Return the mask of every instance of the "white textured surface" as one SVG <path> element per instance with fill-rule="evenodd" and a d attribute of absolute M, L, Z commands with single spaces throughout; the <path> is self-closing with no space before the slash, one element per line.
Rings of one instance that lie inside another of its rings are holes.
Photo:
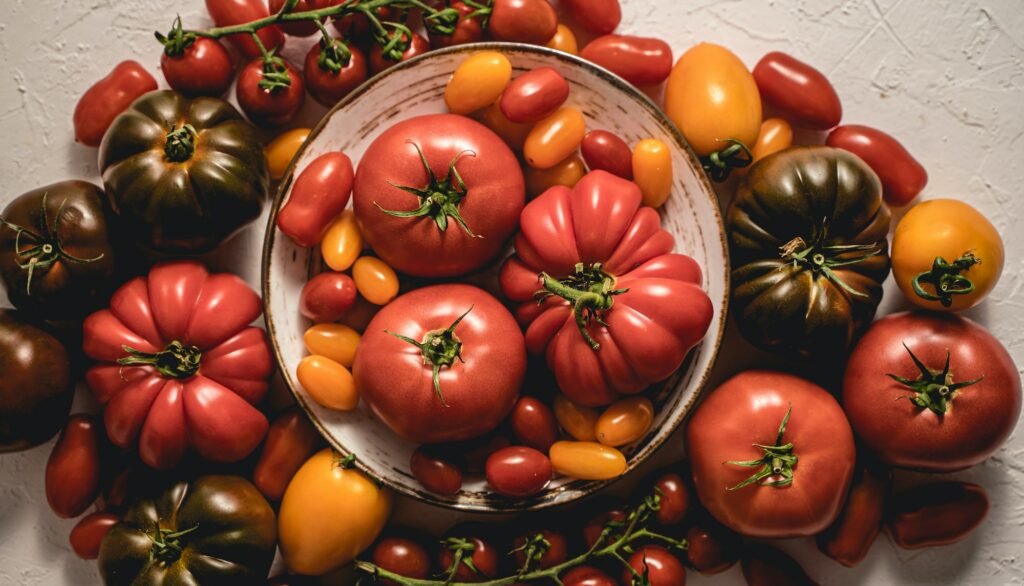
<path fill-rule="evenodd" d="M 845 121 L 876 125 L 899 137 L 928 168 L 931 178 L 925 197 L 951 196 L 965 199 L 991 218 L 1006 240 L 1008 262 L 1002 281 L 988 301 L 969 315 L 987 325 L 1008 347 L 1019 365 L 1024 359 L 1024 237 L 1017 228 L 1024 205 L 1020 191 L 1024 176 L 1020 152 L 1024 145 L 1024 7 L 1018 0 L 624 0 L 623 32 L 662 36 L 678 51 L 704 39 L 732 47 L 751 67 L 766 50 L 786 50 L 826 71 L 844 99 Z M 73 144 L 70 117 L 79 93 L 121 59 L 136 58 L 156 71 L 159 50 L 151 31 L 167 29 L 176 11 L 190 25 L 204 22 L 201 0 L 3 0 L 0 15 L 0 172 L 4 185 L 0 205 L 27 189 L 64 178 L 96 178 L 95 151 Z M 882 536 L 862 566 L 849 571 L 825 559 L 805 540 L 783 544 L 823 584 L 1023 584 L 1024 576 L 1024 430 L 1019 430 L 991 461 L 957 476 L 984 484 L 994 506 L 981 530 L 960 545 L 916 552 L 900 551 Z M 72 521 L 57 520 L 47 508 L 41 485 L 49 445 L 21 454 L 0 456 L 0 585 L 78 585 L 98 582 L 93 564 L 78 561 L 66 545 Z M 212 260 L 218 268 L 236 270 L 256 284 L 262 225 L 257 225 Z M 727 345 L 719 364 L 719 380 L 741 367 L 765 361 L 734 341 Z M 896 288 L 889 285 L 883 311 L 903 306 Z M 713 580 L 726 585 L 743 583 L 737 568 Z M 658 459 L 667 463 L 679 454 L 679 447 L 662 450 Z M 451 516 L 427 515 L 437 527 L 453 522 Z M 713 581 L 691 573 L 689 584 L 705 584 Z M 309 106 L 305 115 L 314 121 L 323 110 Z M 400 516 L 412 517 L 406 503 Z M 902 474 L 901 482 L 918 480 Z"/>

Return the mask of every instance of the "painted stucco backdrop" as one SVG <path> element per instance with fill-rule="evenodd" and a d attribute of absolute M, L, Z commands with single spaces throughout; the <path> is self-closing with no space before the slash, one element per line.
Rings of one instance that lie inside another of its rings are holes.
<path fill-rule="evenodd" d="M 1009 349 L 1019 365 L 1024 366 L 1024 242 L 1020 220 L 1024 207 L 1024 6 L 1021 0 L 623 0 L 622 32 L 666 38 L 678 54 L 700 40 L 728 45 L 751 66 L 768 50 L 784 50 L 815 65 L 828 75 L 844 100 L 845 122 L 872 124 L 897 136 L 927 167 L 931 178 L 924 197 L 961 197 L 990 217 L 1006 241 L 1007 264 L 1002 280 L 988 301 L 968 315 L 988 326 Z M 137 58 L 163 82 L 157 70 L 160 49 L 153 39 L 153 30 L 167 31 L 177 12 L 188 26 L 208 25 L 202 0 L 1 0 L 0 17 L 0 207 L 25 190 L 71 177 L 98 180 L 94 150 L 74 143 L 70 116 L 80 93 L 122 59 Z M 912 552 L 899 550 L 883 535 L 860 567 L 848 570 L 821 556 L 807 539 L 781 543 L 823 584 L 1024 584 L 1024 429 L 1018 429 L 1006 446 L 986 464 L 952 476 L 980 483 L 987 489 L 994 505 L 981 530 L 957 546 Z M 0 456 L 0 585 L 80 585 L 100 582 L 94 564 L 77 560 L 66 543 L 73 522 L 54 518 L 43 496 L 43 471 L 52 443 L 24 453 Z M 218 269 L 238 272 L 257 285 L 263 225 L 261 221 L 208 260 Z M 746 347 L 731 330 L 718 363 L 716 383 L 743 367 L 778 363 Z M 690 584 L 743 584 L 738 567 L 712 580 L 690 572 Z M 452 515 L 415 510 L 419 525 L 446 526 L 456 520 Z M 679 438 L 655 458 L 663 464 L 678 458 L 682 450 Z M 882 312 L 905 306 L 890 281 Z M 313 123 L 324 111 L 308 99 L 303 121 Z M 292 43 L 284 54 L 299 62 L 305 43 Z M 900 475 L 904 485 L 927 480 L 924 475 Z M 401 503 L 399 516 L 408 519 L 416 505 Z M 75 408 L 89 408 L 88 398 L 80 391 Z M 783 363 L 788 368 L 801 369 L 800 363 Z"/>

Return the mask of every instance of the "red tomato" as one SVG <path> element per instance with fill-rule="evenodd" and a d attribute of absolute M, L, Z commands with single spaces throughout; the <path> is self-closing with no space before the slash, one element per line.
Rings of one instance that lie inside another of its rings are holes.
<path fill-rule="evenodd" d="M 389 56 L 385 56 L 382 48 L 380 44 L 376 43 L 370 49 L 369 56 L 370 70 L 375 75 L 382 72 L 387 69 L 402 61 L 406 61 L 430 50 L 430 46 L 427 40 L 417 33 L 413 33 L 411 40 L 403 34 L 402 43 L 405 47 L 401 52 L 401 58 L 396 60 Z M 391 31 L 392 38 L 395 33 Z"/>
<path fill-rule="evenodd" d="M 536 122 L 555 112 L 566 100 L 570 91 L 568 83 L 560 73 L 551 67 L 542 67 L 525 72 L 514 79 L 505 89 L 501 96 L 499 104 L 501 111 L 509 121 L 516 123 L 529 123 Z"/>
<path fill-rule="evenodd" d="M 216 40 L 197 36 L 182 52 L 174 52 L 171 46 L 166 47 L 160 61 L 162 72 L 171 88 L 190 98 L 201 96 L 220 97 L 226 92 L 234 78 L 234 67 L 230 56 L 226 49 Z"/>
<path fill-rule="evenodd" d="M 791 375 L 763 370 L 750 370 L 733 377 L 706 398 L 691 419 L 686 431 L 686 442 L 699 500 L 716 519 L 735 531 L 751 537 L 772 538 L 814 535 L 828 527 L 836 518 L 843 504 L 853 475 L 855 452 L 852 431 L 840 406 L 830 394 L 819 386 Z M 779 446 L 770 449 L 759 446 Z"/>
<path fill-rule="evenodd" d="M 453 33 L 447 35 L 432 31 L 427 26 L 427 31 L 431 48 L 439 48 L 477 42 L 483 40 L 483 27 L 479 18 L 467 18 L 475 9 L 460 1 L 451 2 L 451 7 L 459 12 L 460 17 Z"/>
<path fill-rule="evenodd" d="M 369 78 L 367 60 L 362 50 L 354 45 L 349 45 L 350 59 L 336 72 L 331 70 L 328 65 L 321 65 L 320 61 L 322 50 L 322 44 L 318 43 L 312 46 L 305 59 L 304 66 L 304 78 L 307 89 L 317 102 L 326 107 L 330 108 Z"/>
<path fill-rule="evenodd" d="M 813 586 L 817 583 L 810 579 L 800 565 L 787 554 L 773 547 L 763 544 L 749 544 L 744 551 L 742 561 L 742 571 L 748 586 Z"/>
<path fill-rule="evenodd" d="M 769 52 L 758 62 L 752 73 L 763 101 L 774 108 L 781 116 L 795 125 L 816 130 L 828 130 L 838 125 L 842 117 L 842 106 L 839 96 L 827 78 L 815 68 L 785 53 L 779 52 Z"/>
<path fill-rule="evenodd" d="M 355 283 L 349 275 L 340 272 L 326 271 L 313 277 L 304 285 L 300 297 L 300 313 L 315 323 L 335 322 L 348 313 L 355 303 L 357 290 Z"/>
<path fill-rule="evenodd" d="M 673 59 L 671 47 L 661 39 L 646 37 L 619 35 L 606 35 L 594 39 L 582 49 L 580 56 L 609 70 L 635 85 L 653 85 L 661 83 L 670 75 L 673 65 Z"/>
<path fill-rule="evenodd" d="M 653 586 L 685 586 L 686 581 L 685 568 L 675 555 L 663 547 L 656 545 L 643 545 L 628 558 L 628 567 L 623 570 L 621 580 L 624 585 L 642 583 L 637 577 L 647 575 L 648 581 L 643 583 Z"/>
<path fill-rule="evenodd" d="M 602 571 L 590 566 L 578 566 L 565 573 L 561 578 L 562 586 L 619 586 L 619 584 L 610 576 Z"/>
<path fill-rule="evenodd" d="M 120 63 L 105 77 L 98 81 L 83 93 L 76 106 L 73 116 L 75 140 L 87 146 L 99 146 L 106 131 L 117 116 L 127 109 L 129 105 L 142 95 L 157 89 L 157 81 L 137 61 L 129 60 Z"/>
<path fill-rule="evenodd" d="M 358 12 L 339 18 L 332 19 L 335 28 L 344 38 L 354 40 L 364 44 L 373 41 L 373 28 L 368 18 L 362 13 Z M 376 17 L 382 22 L 395 22 L 401 15 L 397 8 L 390 6 L 383 6 L 376 9 Z M 350 0 L 311 0 L 317 9 L 345 3 Z"/>
<path fill-rule="evenodd" d="M 487 31 L 493 39 L 500 41 L 519 42 L 545 46 L 556 33 L 558 24 L 556 12 L 547 0 L 494 0 L 488 23 Z"/>
<path fill-rule="evenodd" d="M 305 92 L 302 76 L 291 64 L 281 58 L 274 58 L 274 73 L 268 74 L 262 57 L 253 60 L 242 69 L 236 85 L 236 98 L 240 107 L 249 119 L 256 125 L 274 127 L 286 124 L 293 119 L 304 102 Z M 263 80 L 269 80 L 279 78 L 288 80 L 286 85 L 277 85 L 269 89 L 260 85 Z"/>
<path fill-rule="evenodd" d="M 587 548 L 593 547 L 607 527 L 609 523 L 616 523 L 623 524 L 627 519 L 627 514 L 624 510 L 614 509 L 600 514 L 591 519 L 584 527 L 582 532 L 584 543 Z M 623 529 L 612 529 L 607 536 L 603 539 L 602 543 L 607 545 L 613 542 L 617 539 L 622 536 Z"/>
<path fill-rule="evenodd" d="M 943 482 L 913 488 L 895 497 L 888 525 L 894 542 L 900 547 L 906 549 L 916 549 L 956 543 L 967 537 L 979 526 L 986 516 L 990 506 L 988 497 L 983 487 L 976 484 L 961 482 Z"/>
<path fill-rule="evenodd" d="M 276 26 L 287 35 L 303 37 L 311 36 L 317 32 L 318 28 L 313 21 L 304 20 L 288 22 L 282 21 Z M 314 5 L 314 0 L 298 0 L 290 12 L 306 12 L 320 7 Z M 269 13 L 278 14 L 286 4 L 288 0 L 269 0 Z"/>
<path fill-rule="evenodd" d="M 521 446 L 511 446 L 498 450 L 489 456 L 486 463 L 486 476 L 488 484 L 496 493 L 509 497 L 522 498 L 536 494 L 545 488 L 552 478 L 552 464 L 546 455 L 532 448 Z"/>
<path fill-rule="evenodd" d="M 101 542 L 107 533 L 119 520 L 117 515 L 106 512 L 94 512 L 82 518 L 70 532 L 69 539 L 71 547 L 77 556 L 85 560 L 93 560 L 98 558 Z"/>
<path fill-rule="evenodd" d="M 52 511 L 61 518 L 70 518 L 79 516 L 94 502 L 99 494 L 101 469 L 99 447 L 101 428 L 92 417 L 85 415 L 74 415 L 69 418 L 59 439 L 53 449 L 47 462 L 45 477 L 45 489 L 47 500 Z"/>
<path fill-rule="evenodd" d="M 83 348 L 86 355 L 97 363 L 86 372 L 86 380 L 95 397 L 104 407 L 105 428 L 112 442 L 121 448 L 137 445 L 140 458 L 149 466 L 163 470 L 177 465 L 190 445 L 204 458 L 217 462 L 235 462 L 247 456 L 257 447 L 268 429 L 267 418 L 254 406 L 265 396 L 273 365 L 264 331 L 250 325 L 263 312 L 260 298 L 239 278 L 230 274 L 211 274 L 196 260 L 159 263 L 144 277 L 135 278 L 118 289 L 111 298 L 110 307 L 86 318 L 83 325 Z"/>
<path fill-rule="evenodd" d="M 603 171 L 592 171 L 571 189 L 557 185 L 529 203 L 521 213 L 521 231 L 515 238 L 516 254 L 503 265 L 500 285 L 509 299 L 520 304 L 516 316 L 526 327 L 527 350 L 533 354 L 545 353 L 562 392 L 579 405 L 594 406 L 611 404 L 619 392 L 637 392 L 671 375 L 707 330 L 713 313 L 712 303 L 700 287 L 702 271 L 688 256 L 670 253 L 675 244 L 668 232 L 662 229 L 657 211 L 641 206 L 641 194 L 637 185 Z M 550 294 L 538 304 L 534 294 L 542 287 Z M 605 294 L 592 293 L 605 288 Z"/>
<path fill-rule="evenodd" d="M 654 513 L 655 520 L 663 526 L 675 526 L 683 522 L 689 512 L 691 499 L 689 489 L 681 476 L 675 473 L 664 473 L 657 477 L 653 485 L 660 495 L 660 509 Z"/>
<path fill-rule="evenodd" d="M 262 494 L 272 501 L 280 501 L 291 479 L 308 458 L 316 451 L 321 442 L 321 437 L 303 412 L 293 408 L 278 416 L 270 426 L 262 451 L 253 471 L 253 483 Z"/>
<path fill-rule="evenodd" d="M 430 577 L 431 571 L 431 563 L 429 555 L 424 547 L 418 541 L 402 537 L 390 536 L 380 539 L 371 552 L 370 558 L 371 562 L 379 567 L 404 577 L 415 579 L 426 579 Z M 390 581 L 382 580 L 381 584 L 394 584 Z"/>
<path fill-rule="evenodd" d="M 602 170 L 631 181 L 633 177 L 632 164 L 632 150 L 627 143 L 614 133 L 604 130 L 595 130 L 587 133 L 580 146 L 580 150 L 589 170 Z"/>
<path fill-rule="evenodd" d="M 383 260 L 399 271 L 416 276 L 445 277 L 461 275 L 482 267 L 504 250 L 505 244 L 516 228 L 525 198 L 525 184 L 518 160 L 506 144 L 488 128 L 466 117 L 447 114 L 435 114 L 416 117 L 397 123 L 381 134 L 368 148 L 357 169 L 354 187 L 354 210 L 366 241 Z M 403 190 L 399 186 L 418 190 L 416 194 Z"/>
<path fill-rule="evenodd" d="M 861 441 L 878 455 L 883 462 L 899 467 L 941 472 L 963 469 L 985 460 L 1001 446 L 1014 429 L 1021 409 L 1021 381 L 1013 359 L 999 341 L 978 324 L 956 315 L 919 312 L 907 312 L 884 317 L 873 324 L 850 355 L 844 380 L 842 400 L 853 427 Z"/>
<path fill-rule="evenodd" d="M 207 11 L 216 26 L 221 27 L 247 23 L 256 20 L 267 17 L 270 13 L 265 0 L 205 0 Z M 275 24 L 260 29 L 257 34 L 266 51 L 279 50 L 285 45 L 285 36 Z M 248 33 L 240 33 L 226 37 L 246 58 L 255 59 L 262 55 L 259 48 Z"/>
<path fill-rule="evenodd" d="M 499 551 L 486 540 L 481 537 L 473 536 L 462 537 L 466 530 L 455 529 L 451 532 L 455 537 L 450 537 L 442 541 L 443 545 L 439 557 L 439 565 L 444 575 L 448 576 L 455 562 L 455 551 L 461 549 L 463 553 L 462 559 L 453 577 L 455 582 L 482 582 L 496 577 L 499 569 Z"/>
<path fill-rule="evenodd" d="M 711 519 L 704 518 L 689 528 L 686 534 L 687 544 L 687 558 L 693 568 L 702 574 L 709 575 L 720 573 L 732 567 L 739 558 L 739 551 L 742 544 L 738 535 Z"/>
<path fill-rule="evenodd" d="M 524 445 L 546 453 L 552 444 L 559 440 L 559 435 L 556 420 L 553 412 L 549 406 L 539 399 L 523 395 L 518 401 L 509 417 L 512 429 L 517 440 Z"/>
<path fill-rule="evenodd" d="M 319 243 L 328 227 L 346 207 L 350 198 L 354 179 L 354 173 L 351 160 L 343 152 L 333 151 L 321 155 L 308 164 L 298 176 L 293 185 L 288 198 L 278 214 L 277 225 L 280 230 L 302 247 L 310 247 Z"/>
<path fill-rule="evenodd" d="M 444 495 L 455 495 L 461 490 L 463 480 L 461 471 L 456 465 L 444 458 L 438 456 L 432 451 L 422 446 L 413 453 L 410 463 L 410 469 L 413 475 L 422 486 L 433 493 Z"/>
<path fill-rule="evenodd" d="M 562 533 L 548 529 L 537 531 L 530 531 L 519 535 L 513 541 L 513 550 L 516 566 L 521 568 L 525 565 L 528 557 L 531 561 L 529 567 L 533 569 L 547 569 L 564 563 L 568 558 L 569 545 L 567 539 Z"/>
<path fill-rule="evenodd" d="M 461 454 L 467 472 L 480 473 L 484 472 L 486 461 L 495 451 L 511 445 L 511 441 L 503 435 L 493 435 L 483 438 L 479 438 L 446 446 L 451 452 Z"/>
<path fill-rule="evenodd" d="M 621 9 L 619 0 L 561 0 L 561 5 L 565 7 L 579 25 L 590 33 L 597 35 L 604 35 L 612 33 L 618 26 L 621 20 Z"/>
<path fill-rule="evenodd" d="M 835 128 L 829 135 L 826 142 L 828 146 L 844 149 L 856 155 L 869 165 L 878 176 L 883 188 L 885 202 L 896 207 L 908 205 L 923 189 L 928 181 L 927 171 L 894 137 L 874 128 L 858 125 L 846 125 Z"/>
<path fill-rule="evenodd" d="M 854 567 L 863 560 L 881 529 L 892 484 L 892 474 L 890 470 L 862 454 L 858 464 L 853 483 L 842 512 L 834 524 L 827 530 L 817 536 L 818 547 L 826 555 L 847 567 Z"/>
<path fill-rule="evenodd" d="M 353 369 L 357 389 L 377 416 L 403 438 L 421 443 L 434 443 L 471 439 L 495 429 L 513 408 L 524 376 L 526 357 L 521 333 L 514 319 L 498 300 L 478 288 L 459 283 L 424 287 L 401 296 L 382 308 L 369 324 L 360 343 Z"/>

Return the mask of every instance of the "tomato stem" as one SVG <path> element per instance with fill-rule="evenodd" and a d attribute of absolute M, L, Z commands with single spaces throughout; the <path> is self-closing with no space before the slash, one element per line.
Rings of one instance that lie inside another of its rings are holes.
<path fill-rule="evenodd" d="M 615 278 L 603 270 L 600 262 L 587 267 L 582 263 L 576 263 L 573 273 L 561 280 L 557 280 L 544 271 L 539 277 L 544 287 L 533 294 L 539 304 L 552 296 L 558 296 L 570 303 L 573 307 L 574 318 L 578 329 L 589 346 L 595 351 L 600 350 L 600 345 L 588 331 L 592 320 L 603 326 L 608 327 L 603 315 L 613 307 L 615 296 L 626 293 L 629 289 L 615 289 Z"/>
<path fill-rule="evenodd" d="M 194 43 L 197 38 L 196 34 L 192 32 L 187 32 L 183 30 L 181 18 L 177 15 L 171 29 L 167 35 L 164 35 L 159 32 L 154 33 L 156 38 L 164 47 L 164 53 L 169 57 L 176 57 L 182 55 L 186 49 Z"/>
<path fill-rule="evenodd" d="M 186 379 L 196 374 L 199 370 L 201 362 L 201 350 L 194 346 L 186 346 L 179 341 L 172 341 L 164 350 L 154 353 L 145 353 L 125 345 L 121 347 L 128 355 L 116 361 L 123 366 L 151 366 L 166 377 L 178 379 Z"/>
<path fill-rule="evenodd" d="M 146 534 L 152 542 L 150 553 L 150 560 L 160 565 L 165 566 L 175 563 L 181 556 L 184 548 L 181 538 L 198 529 L 198 524 L 184 530 L 176 531 L 161 528 L 158 522 L 154 522 L 154 532 Z"/>
<path fill-rule="evenodd" d="M 791 263 L 795 267 L 803 267 L 822 274 L 848 294 L 859 297 L 870 297 L 865 293 L 852 288 L 833 269 L 857 264 L 885 253 L 885 247 L 883 241 L 867 244 L 831 245 L 823 244 L 825 228 L 810 246 L 800 235 L 779 247 L 780 258 Z"/>
<path fill-rule="evenodd" d="M 968 271 L 974 266 L 981 263 L 981 259 L 974 255 L 973 251 L 967 251 L 962 256 L 950 263 L 940 256 L 935 258 L 931 269 L 915 276 L 912 281 L 913 290 L 919 297 L 931 301 L 939 301 L 943 307 L 951 307 L 954 295 L 967 295 L 975 291 L 975 285 L 969 278 L 960 274 L 964 271 Z M 930 284 L 936 293 L 929 293 L 923 289 L 922 284 Z"/>
<path fill-rule="evenodd" d="M 194 127 L 190 124 L 184 124 L 178 128 L 172 128 L 165 137 L 164 153 L 168 160 L 175 163 L 182 163 L 191 159 L 195 151 L 198 134 Z"/>
<path fill-rule="evenodd" d="M 782 487 L 792 484 L 794 475 L 794 469 L 798 462 L 798 457 L 794 452 L 794 446 L 792 442 L 782 444 L 783 437 L 792 412 L 792 404 L 790 404 L 778 430 L 774 445 L 753 444 L 753 446 L 762 450 L 765 454 L 759 459 L 743 461 L 728 461 L 724 463 L 745 467 L 761 467 L 758 471 L 740 483 L 725 490 L 732 491 L 740 489 L 758 482 L 761 486 Z"/>
<path fill-rule="evenodd" d="M 723 182 L 729 177 L 733 170 L 751 165 L 753 161 L 752 153 L 746 145 L 738 139 L 731 138 L 717 141 L 728 143 L 727 147 L 704 156 L 700 159 L 704 170 L 711 179 L 716 182 Z"/>
<path fill-rule="evenodd" d="M 447 328 L 442 330 L 433 330 L 426 333 L 422 341 L 418 342 L 411 338 L 386 330 L 385 332 L 420 349 L 424 360 L 424 364 L 431 366 L 433 383 L 437 395 L 443 407 L 448 407 L 440 388 L 439 375 L 441 368 L 451 368 L 457 360 L 463 362 L 461 355 L 463 344 L 454 331 L 459 324 L 472 310 L 472 305 Z"/>
<path fill-rule="evenodd" d="M 950 352 L 947 348 L 945 363 L 942 370 L 933 370 L 929 368 L 912 352 L 905 342 L 904 346 L 920 374 L 919 378 L 912 380 L 892 374 L 886 375 L 915 392 L 914 394 L 902 396 L 921 408 L 926 408 L 938 415 L 944 415 L 948 410 L 950 402 L 956 397 L 960 389 L 973 385 L 981 381 L 984 377 L 955 384 L 950 362 Z"/>

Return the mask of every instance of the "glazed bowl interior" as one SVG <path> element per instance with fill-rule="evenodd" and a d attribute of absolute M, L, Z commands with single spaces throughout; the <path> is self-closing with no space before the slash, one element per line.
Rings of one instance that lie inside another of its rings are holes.
<path fill-rule="evenodd" d="M 704 341 L 693 350 L 676 374 L 647 393 L 658 409 L 653 426 L 643 439 L 624 449 L 631 471 L 671 436 L 694 405 L 714 363 L 725 325 L 728 288 L 727 253 L 717 200 L 697 160 L 677 130 L 647 97 L 610 72 L 570 55 L 531 45 L 491 43 L 451 47 L 400 64 L 371 79 L 334 107 L 315 128 L 283 179 L 275 200 L 267 230 L 263 258 L 263 289 L 268 331 L 283 375 L 301 408 L 305 409 L 328 442 L 341 453 L 356 453 L 358 465 L 395 491 L 432 504 L 473 512 L 502 512 L 534 510 L 568 503 L 603 488 L 609 482 L 579 481 L 557 476 L 543 492 L 525 500 L 508 499 L 489 492 L 482 477 L 468 477 L 461 492 L 453 496 L 436 495 L 421 488 L 409 471 L 409 459 L 416 446 L 399 438 L 371 414 L 364 402 L 352 412 L 337 412 L 315 403 L 295 379 L 295 368 L 304 355 L 303 332 L 312 324 L 298 312 L 300 291 L 310 276 L 319 271 L 320 261 L 317 250 L 301 248 L 276 230 L 276 213 L 289 196 L 292 176 L 323 153 L 339 150 L 348 154 L 356 165 L 371 142 L 392 123 L 415 116 L 446 112 L 442 94 L 448 79 L 458 64 L 470 54 L 483 49 L 501 50 L 511 60 L 516 74 L 545 65 L 557 69 L 572 86 L 568 104 L 579 108 L 587 118 L 589 129 L 610 129 L 631 144 L 645 138 L 658 138 L 671 147 L 675 177 L 671 197 L 660 210 L 663 226 L 675 236 L 677 251 L 694 257 L 703 269 L 703 285 L 716 310 Z"/>

